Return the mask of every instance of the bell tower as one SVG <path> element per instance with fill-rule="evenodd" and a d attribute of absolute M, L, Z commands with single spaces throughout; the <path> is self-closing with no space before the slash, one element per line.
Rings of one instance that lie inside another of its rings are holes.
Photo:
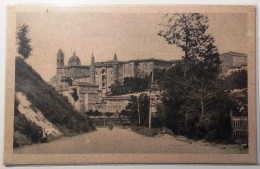
<path fill-rule="evenodd" d="M 116 53 L 115 54 L 113 60 L 113 79 L 114 81 L 118 81 L 118 63 Z"/>
<path fill-rule="evenodd" d="M 64 66 L 64 54 L 62 50 L 60 48 L 57 54 L 57 68 L 59 68 L 63 66 Z"/>
<path fill-rule="evenodd" d="M 57 54 L 57 74 L 62 74 L 63 72 L 63 68 L 62 68 L 64 65 L 64 54 L 62 50 L 60 48 Z"/>

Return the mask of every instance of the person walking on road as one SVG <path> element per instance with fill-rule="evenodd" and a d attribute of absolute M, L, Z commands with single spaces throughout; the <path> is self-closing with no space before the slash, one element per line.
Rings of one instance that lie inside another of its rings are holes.
<path fill-rule="evenodd" d="M 108 123 L 108 127 L 111 132 L 113 129 L 113 125 L 111 121 Z"/>

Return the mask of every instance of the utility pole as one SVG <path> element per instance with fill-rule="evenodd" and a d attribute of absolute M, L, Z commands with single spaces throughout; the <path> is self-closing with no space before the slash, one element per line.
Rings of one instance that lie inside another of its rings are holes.
<path fill-rule="evenodd" d="M 151 104 L 152 104 L 151 96 L 150 94 L 150 99 L 149 112 L 149 129 L 151 129 L 151 120 L 152 112 L 151 108 L 152 108 Z"/>
<path fill-rule="evenodd" d="M 138 120 L 140 126 L 140 119 L 141 121 L 140 116 L 140 109 L 139 102 L 140 97 L 139 95 L 139 99 L 137 95 L 137 99 L 138 111 L 138 118 L 139 122 Z"/>
<path fill-rule="evenodd" d="M 149 129 L 151 129 L 152 117 L 152 89 L 154 74 L 154 66 L 153 64 L 152 75 L 151 82 L 150 97 L 149 112 Z"/>

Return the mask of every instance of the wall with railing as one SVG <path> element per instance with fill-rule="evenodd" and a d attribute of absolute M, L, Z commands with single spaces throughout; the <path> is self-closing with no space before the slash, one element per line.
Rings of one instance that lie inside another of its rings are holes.
<path fill-rule="evenodd" d="M 232 138 L 235 143 L 244 144 L 248 144 L 248 116 L 242 115 L 244 116 L 233 116 L 231 115 L 232 134 Z"/>

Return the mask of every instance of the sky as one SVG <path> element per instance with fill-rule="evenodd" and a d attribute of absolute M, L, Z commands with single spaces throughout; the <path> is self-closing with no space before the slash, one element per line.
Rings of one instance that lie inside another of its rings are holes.
<path fill-rule="evenodd" d="M 25 23 L 29 25 L 30 29 L 29 35 L 31 39 L 31 44 L 33 48 L 32 54 L 27 61 L 43 78 L 45 81 L 49 81 L 51 77 L 56 74 L 56 59 L 58 50 L 61 48 L 65 55 L 65 65 L 75 51 L 80 60 L 82 65 L 89 65 L 92 51 L 97 62 L 111 60 L 116 52 L 118 60 L 123 60 L 153 58 L 169 60 L 180 59 L 183 53 L 179 48 L 174 45 L 169 45 L 164 38 L 157 35 L 160 29 L 159 23 L 162 21 L 163 13 L 109 13 L 100 12 L 96 13 L 78 12 L 60 12 L 46 11 L 44 12 L 25 12 L 17 13 L 16 22 L 16 27 Z M 211 34 L 215 39 L 215 43 L 220 54 L 231 51 L 245 53 L 247 53 L 246 44 L 246 35 L 247 19 L 245 14 L 240 13 L 210 14 L 205 14 L 209 19 L 209 28 L 206 32 Z"/>

